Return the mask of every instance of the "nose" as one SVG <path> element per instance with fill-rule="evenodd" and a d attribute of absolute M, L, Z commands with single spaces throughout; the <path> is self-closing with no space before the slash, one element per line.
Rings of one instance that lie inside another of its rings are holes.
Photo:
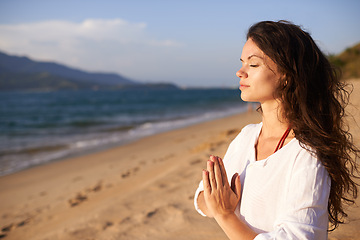
<path fill-rule="evenodd" d="M 242 79 L 247 78 L 248 75 L 247 74 L 244 70 L 243 67 L 241 68 L 236 72 L 236 76 Z"/>

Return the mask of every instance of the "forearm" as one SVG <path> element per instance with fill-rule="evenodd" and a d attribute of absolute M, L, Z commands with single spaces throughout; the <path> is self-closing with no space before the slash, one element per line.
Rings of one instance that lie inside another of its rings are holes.
<path fill-rule="evenodd" d="M 242 240 L 251 240 L 255 238 L 257 234 L 235 215 L 235 212 L 234 214 L 230 214 L 225 216 L 216 216 L 215 219 L 219 225 L 223 230 L 228 237 L 229 239 L 233 240 L 237 239 Z"/>
<path fill-rule="evenodd" d="M 198 195 L 197 202 L 198 206 L 203 213 L 208 217 L 212 218 L 213 217 L 209 210 L 208 209 L 205 202 L 204 196 L 204 192 L 203 191 Z"/>
<path fill-rule="evenodd" d="M 215 218 L 215 219 L 219 225 L 223 230 L 228 237 L 232 240 L 238 239 L 245 240 L 251 240 L 255 238 L 257 234 L 253 231 L 243 222 L 239 219 L 238 218 L 235 214 L 236 213 L 226 216 L 220 216 Z M 204 192 L 200 192 L 200 193 L 197 200 L 198 206 L 203 213 L 208 217 L 214 217 L 207 208 L 204 197 Z"/>

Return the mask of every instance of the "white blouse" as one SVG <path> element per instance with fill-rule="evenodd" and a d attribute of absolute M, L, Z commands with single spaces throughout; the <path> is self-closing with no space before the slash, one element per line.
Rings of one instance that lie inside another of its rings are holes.
<path fill-rule="evenodd" d="M 242 189 L 242 198 L 235 211 L 236 215 L 250 226 L 258 234 L 255 240 L 266 239 L 327 239 L 328 217 L 327 208 L 331 182 L 328 173 L 317 157 L 302 147 L 297 139 L 293 139 L 279 150 L 264 160 L 255 161 L 255 146 L 263 123 L 247 125 L 231 143 L 223 159 L 229 182 L 236 172 L 240 174 Z M 194 203 L 197 211 L 204 216 L 197 204 L 198 194 L 204 190 L 202 180 L 195 194 Z"/>

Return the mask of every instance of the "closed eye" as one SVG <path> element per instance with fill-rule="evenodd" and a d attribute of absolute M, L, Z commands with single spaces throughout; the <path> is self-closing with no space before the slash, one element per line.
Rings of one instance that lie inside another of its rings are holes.
<path fill-rule="evenodd" d="M 248 66 L 252 67 L 258 67 L 260 65 L 256 65 L 252 64 Z"/>

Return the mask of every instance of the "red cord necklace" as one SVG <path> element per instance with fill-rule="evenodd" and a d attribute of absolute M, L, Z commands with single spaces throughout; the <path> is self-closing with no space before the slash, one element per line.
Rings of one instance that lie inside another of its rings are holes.
<path fill-rule="evenodd" d="M 278 143 L 278 144 L 274 152 L 274 153 L 283 147 L 285 140 L 289 134 L 291 129 L 290 128 L 289 126 L 287 129 L 288 130 L 286 130 Z"/>

